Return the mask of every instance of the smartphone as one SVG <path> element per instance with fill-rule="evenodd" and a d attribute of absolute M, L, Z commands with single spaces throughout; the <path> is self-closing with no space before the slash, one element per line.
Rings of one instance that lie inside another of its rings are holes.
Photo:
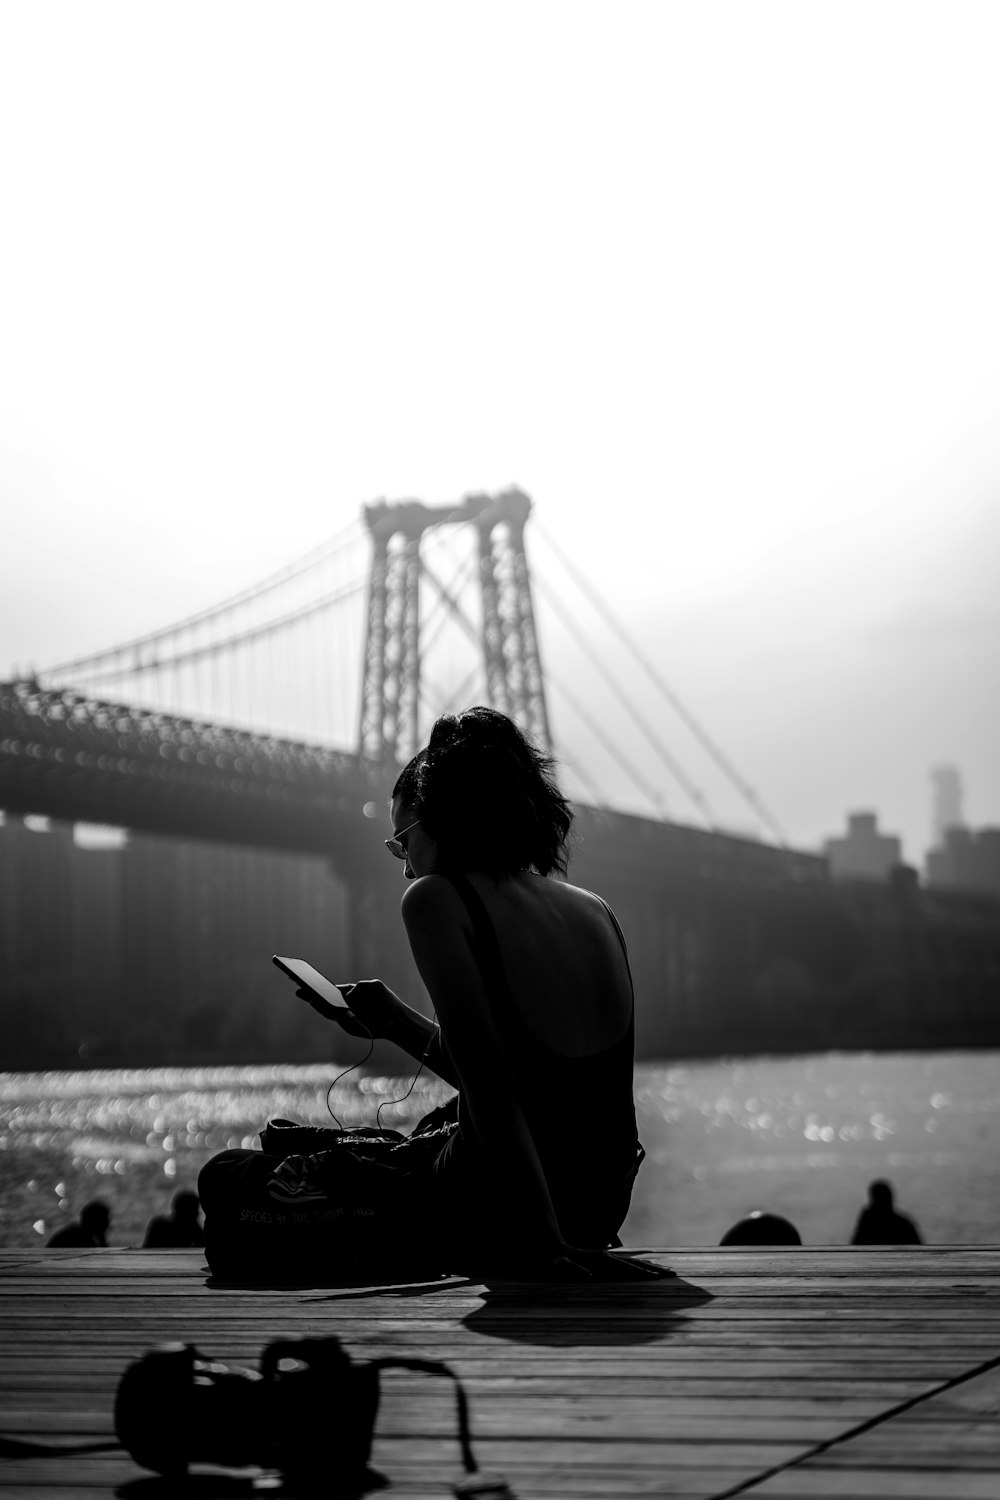
<path fill-rule="evenodd" d="M 272 960 L 274 964 L 297 983 L 331 1005 L 341 1009 L 350 1010 L 349 1005 L 338 988 L 310 964 L 302 959 L 273 955 Z"/>

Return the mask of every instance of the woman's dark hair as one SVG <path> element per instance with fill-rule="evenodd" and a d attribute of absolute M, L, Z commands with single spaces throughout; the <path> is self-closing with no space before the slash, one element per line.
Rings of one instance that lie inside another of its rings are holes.
<path fill-rule="evenodd" d="M 489 707 L 477 706 L 457 715 L 445 714 L 435 722 L 427 746 L 411 759 L 397 779 L 391 796 L 411 808 L 427 834 L 438 842 L 441 862 L 457 870 L 476 870 L 500 876 L 532 868 L 545 875 L 555 871 L 565 874 L 572 813 L 553 776 L 553 760 L 538 750 L 509 717 Z"/>

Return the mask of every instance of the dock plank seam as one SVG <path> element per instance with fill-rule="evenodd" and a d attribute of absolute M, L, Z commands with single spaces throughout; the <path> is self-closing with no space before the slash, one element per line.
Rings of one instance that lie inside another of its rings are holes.
<path fill-rule="evenodd" d="M 867 1419 L 834 1438 L 819 1442 L 795 1458 L 772 1467 L 714 1496 L 712 1500 L 730 1500 L 734 1497 L 747 1494 L 777 1475 L 801 1466 L 823 1454 L 877 1428 L 887 1422 L 1000 1366 L 1000 1354 L 964 1373 L 950 1378 L 922 1394 L 903 1400 L 879 1415 Z"/>

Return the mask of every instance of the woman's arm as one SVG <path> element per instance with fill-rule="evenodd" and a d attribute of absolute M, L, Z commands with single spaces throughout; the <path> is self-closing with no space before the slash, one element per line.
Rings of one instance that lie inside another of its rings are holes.
<path fill-rule="evenodd" d="M 455 1088 L 460 1088 L 456 1071 L 443 1046 L 439 1028 L 419 1012 L 400 1000 L 400 1010 L 393 1027 L 393 1034 L 387 1038 L 400 1047 L 416 1060 L 423 1062 L 445 1082 Z"/>
<path fill-rule="evenodd" d="M 519 1101 L 513 1069 L 497 1029 L 471 944 L 472 934 L 465 908 L 452 886 L 441 877 L 430 875 L 411 883 L 403 897 L 402 912 L 411 950 L 448 1040 L 464 1108 L 478 1143 L 499 1176 L 515 1189 L 519 1206 L 526 1216 L 525 1241 L 528 1252 L 545 1261 L 566 1251 L 540 1158 Z"/>

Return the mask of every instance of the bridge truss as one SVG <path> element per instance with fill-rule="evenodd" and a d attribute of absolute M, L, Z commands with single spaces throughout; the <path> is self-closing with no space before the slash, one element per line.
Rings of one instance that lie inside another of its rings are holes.
<path fill-rule="evenodd" d="M 0 804 L 7 812 L 123 826 L 153 833 L 177 834 L 330 856 L 335 852 L 366 866 L 373 843 L 369 824 L 377 799 L 386 795 L 385 777 L 379 769 L 347 753 L 92 698 L 70 689 L 50 689 L 30 680 L 0 684 Z"/>

